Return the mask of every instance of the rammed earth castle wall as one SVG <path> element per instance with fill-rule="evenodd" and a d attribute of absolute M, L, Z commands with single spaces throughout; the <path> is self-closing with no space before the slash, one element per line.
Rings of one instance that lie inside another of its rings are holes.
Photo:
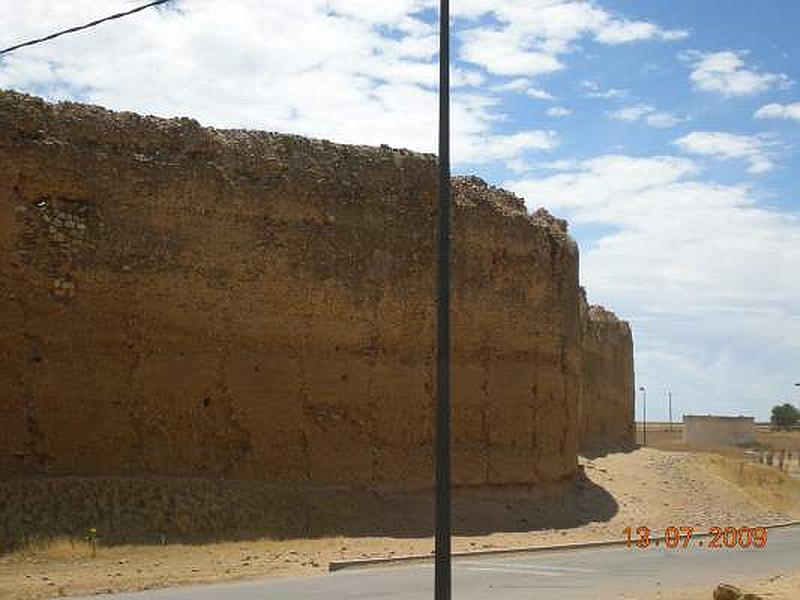
<path fill-rule="evenodd" d="M 189 119 L 162 120 L 74 104 L 53 105 L 16 93 L 0 92 L 0 475 L 186 475 L 284 481 L 345 482 L 425 487 L 432 482 L 434 293 L 435 157 L 405 151 L 344 145 L 270 133 L 205 129 Z M 528 216 L 520 199 L 471 177 L 454 179 L 453 398 L 453 480 L 460 484 L 554 482 L 577 472 L 579 406 L 584 374 L 577 249 L 562 223 L 542 211 Z"/>
<path fill-rule="evenodd" d="M 599 306 L 589 306 L 581 290 L 582 354 L 581 358 L 582 384 L 579 406 L 579 435 L 581 448 L 588 450 L 630 445 L 635 442 L 634 414 L 635 394 L 632 335 L 628 323 L 617 318 L 615 314 Z"/>

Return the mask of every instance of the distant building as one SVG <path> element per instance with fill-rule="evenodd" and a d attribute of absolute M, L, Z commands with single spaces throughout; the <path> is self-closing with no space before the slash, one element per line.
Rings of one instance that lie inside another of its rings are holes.
<path fill-rule="evenodd" d="M 691 415 L 684 415 L 683 441 L 688 444 L 700 446 L 737 445 L 753 444 L 755 438 L 755 417 L 737 416 Z"/>

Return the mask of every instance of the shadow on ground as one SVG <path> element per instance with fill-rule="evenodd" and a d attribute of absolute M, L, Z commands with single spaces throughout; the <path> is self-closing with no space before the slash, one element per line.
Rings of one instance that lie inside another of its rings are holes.
<path fill-rule="evenodd" d="M 580 455 L 588 459 L 595 459 L 604 457 L 611 454 L 624 453 L 631 453 L 639 450 L 642 446 L 638 444 L 619 444 L 621 445 L 608 446 L 606 445 L 590 446 L 581 449 Z"/>
<path fill-rule="evenodd" d="M 109 545 L 128 543 L 199 543 L 265 538 L 308 538 L 334 536 L 428 537 L 433 532 L 433 492 L 381 492 L 365 488 L 286 486 L 256 482 L 185 478 L 88 478 L 68 477 L 0 481 L 0 543 L 4 552 L 56 537 L 82 538 L 90 527 L 96 529 L 101 543 Z M 619 506 L 611 495 L 584 476 L 582 470 L 576 480 L 540 488 L 528 486 L 503 486 L 455 489 L 453 493 L 453 534 L 465 536 L 578 527 L 592 521 L 606 521 L 616 514 Z"/>

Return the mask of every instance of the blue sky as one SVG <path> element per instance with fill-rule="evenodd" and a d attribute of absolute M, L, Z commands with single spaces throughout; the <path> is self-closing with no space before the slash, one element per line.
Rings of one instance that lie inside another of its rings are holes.
<path fill-rule="evenodd" d="M 474 173 L 523 195 L 531 211 L 541 205 L 568 221 L 582 251 L 581 278 L 590 298 L 631 321 L 635 336 L 637 381 L 649 388 L 649 417 L 664 418 L 667 390 L 672 390 L 676 412 L 744 413 L 766 419 L 773 403 L 800 398 L 792 384 L 800 379 L 800 213 L 798 177 L 800 133 L 800 37 L 796 35 L 800 4 L 791 0 L 756 3 L 737 0 L 646 2 L 630 0 L 454 0 L 453 148 L 456 172 Z M 175 10 L 156 10 L 20 52 L 0 62 L 0 87 L 163 116 L 193 116 L 204 124 L 286 131 L 351 143 L 388 144 L 430 152 L 436 148 L 436 0 L 276 0 L 266 3 L 255 0 L 182 0 Z M 0 41 L 4 46 L 133 6 L 130 0 L 54 2 L 0 0 L 0 13 L 16 17 L 0 20 Z"/>

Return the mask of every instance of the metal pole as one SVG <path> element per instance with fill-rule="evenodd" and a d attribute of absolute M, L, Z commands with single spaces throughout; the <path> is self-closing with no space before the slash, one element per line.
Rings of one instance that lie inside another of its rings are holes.
<path fill-rule="evenodd" d="M 449 142 L 450 132 L 449 31 L 449 0 L 441 0 L 440 11 L 440 25 L 439 138 L 439 149 L 438 156 L 439 168 L 437 226 L 437 251 L 438 257 L 437 290 L 437 372 L 436 467 L 435 538 L 435 600 L 450 600 L 451 596 L 450 443 L 450 191 L 450 151 Z"/>
<path fill-rule="evenodd" d="M 668 393 L 669 412 L 670 432 L 674 431 L 673 430 L 672 404 L 672 394 L 670 390 Z"/>
<path fill-rule="evenodd" d="M 644 401 L 643 422 L 644 426 L 643 437 L 644 444 L 646 447 L 647 443 L 646 435 L 647 433 L 647 427 L 646 408 L 647 392 L 645 388 L 644 392 L 643 403 Z"/>
<path fill-rule="evenodd" d="M 642 423 L 643 433 L 643 446 L 646 446 L 647 418 L 646 420 L 646 389 L 643 385 L 639 389 L 643 395 L 643 419 Z"/>

